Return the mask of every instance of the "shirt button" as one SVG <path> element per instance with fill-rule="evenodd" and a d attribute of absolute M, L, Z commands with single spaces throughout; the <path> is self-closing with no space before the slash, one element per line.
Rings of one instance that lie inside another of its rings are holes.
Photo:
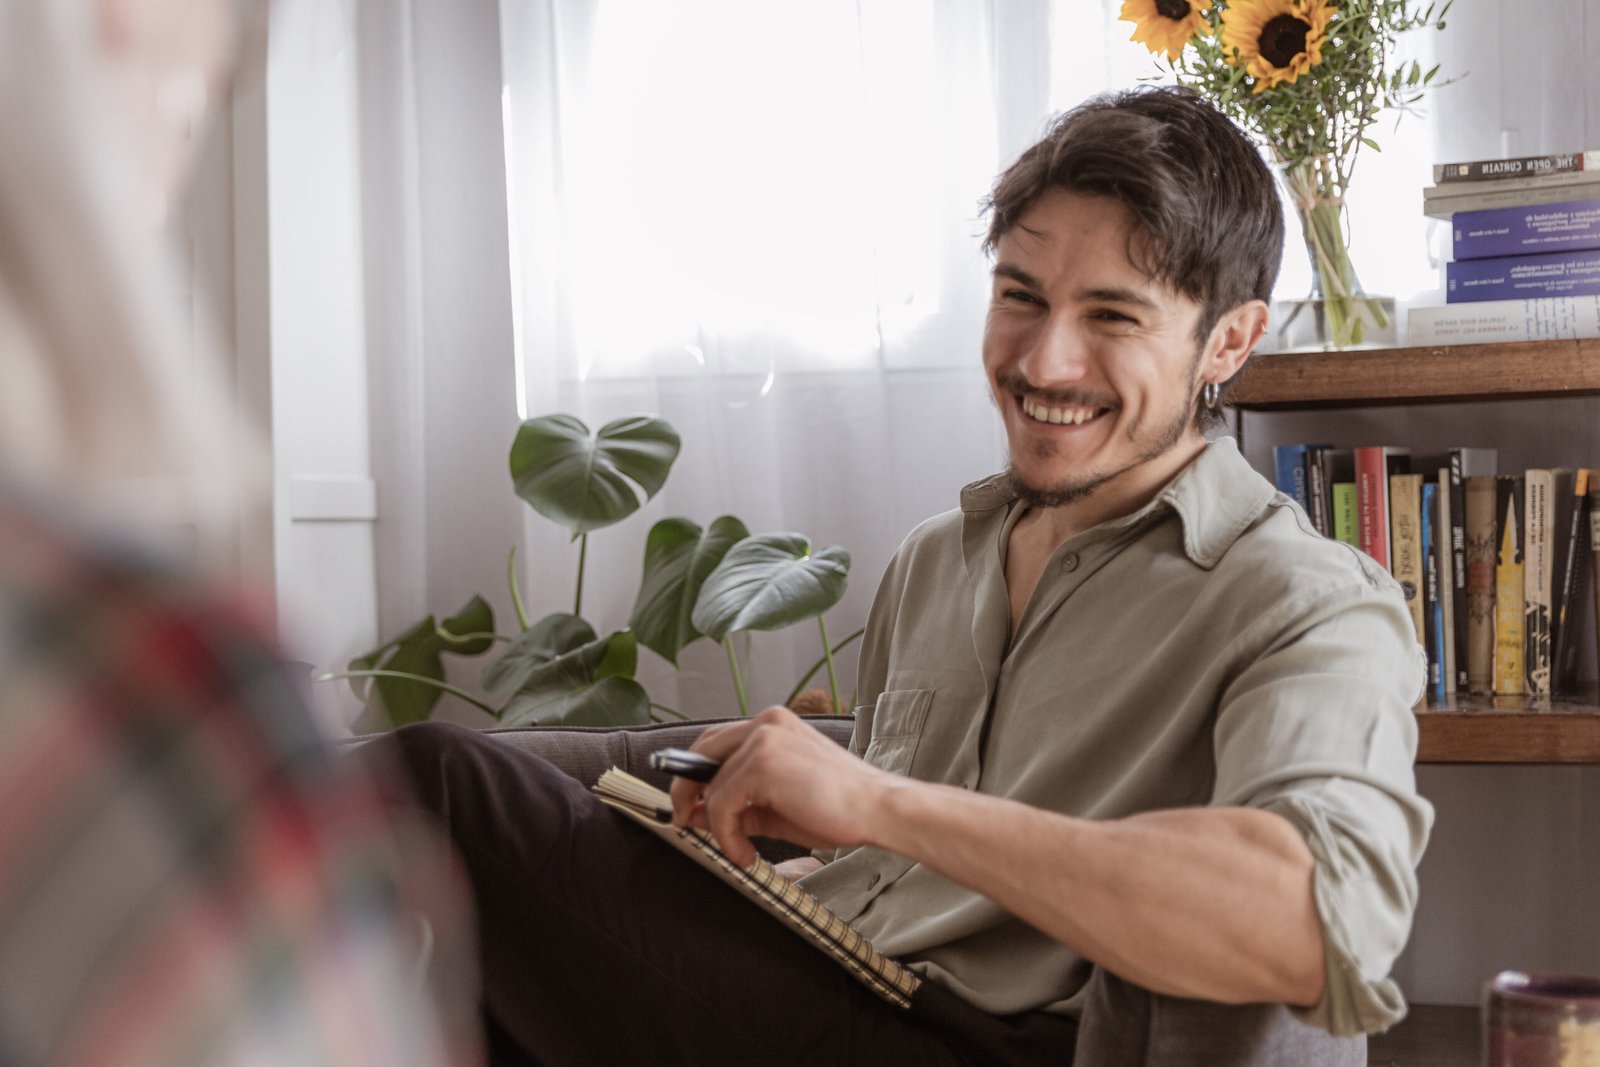
<path fill-rule="evenodd" d="M 881 874 L 874 874 L 867 885 L 867 889 L 871 890 L 878 884 L 881 879 Z"/>
<path fill-rule="evenodd" d="M 1076 569 L 1079 563 L 1079 556 L 1075 553 L 1067 553 L 1062 560 L 1062 565 L 1065 570 L 1070 572 Z"/>

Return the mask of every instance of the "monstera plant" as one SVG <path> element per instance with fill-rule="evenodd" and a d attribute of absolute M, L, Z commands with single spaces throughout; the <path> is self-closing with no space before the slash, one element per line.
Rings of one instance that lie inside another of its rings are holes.
<path fill-rule="evenodd" d="M 581 615 L 589 535 L 628 518 L 661 490 L 681 449 L 678 433 L 659 416 L 633 416 L 612 421 L 593 433 L 575 416 L 551 415 L 523 422 L 511 447 L 509 465 L 515 492 L 538 513 L 567 529 L 579 545 L 573 609 L 531 619 L 516 580 L 514 547 L 507 564 L 517 632 L 499 633 L 491 605 L 480 595 L 445 619 L 430 615 L 392 639 L 352 660 L 345 671 L 322 680 L 347 679 L 366 706 L 357 730 L 381 729 L 427 719 L 445 694 L 485 710 L 502 725 L 553 724 L 626 725 L 682 714 L 652 700 L 635 677 L 641 644 L 676 667 L 682 648 L 705 637 L 724 646 L 741 715 L 750 710 L 732 637 L 740 631 L 774 630 L 815 617 L 823 654 L 790 693 L 789 701 L 825 666 L 829 708 L 841 708 L 833 655 L 861 635 L 859 628 L 834 646 L 822 617 L 845 593 L 850 557 L 837 545 L 815 552 L 806 536 L 786 532 L 752 535 L 740 519 L 724 514 L 703 527 L 686 517 L 658 521 L 647 536 L 640 589 L 626 627 L 603 634 Z M 446 681 L 445 656 L 476 658 L 494 651 L 480 677 L 487 701 Z"/>

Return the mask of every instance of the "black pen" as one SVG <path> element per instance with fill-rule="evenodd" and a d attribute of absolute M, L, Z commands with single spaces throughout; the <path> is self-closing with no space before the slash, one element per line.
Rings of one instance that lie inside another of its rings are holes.
<path fill-rule="evenodd" d="M 703 783 L 709 782 L 720 767 L 720 762 L 698 753 L 678 748 L 667 748 L 650 754 L 649 761 L 651 768 L 674 776 Z"/>

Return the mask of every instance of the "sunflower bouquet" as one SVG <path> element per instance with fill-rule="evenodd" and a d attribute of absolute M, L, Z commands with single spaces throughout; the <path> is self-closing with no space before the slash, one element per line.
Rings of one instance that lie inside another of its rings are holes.
<path fill-rule="evenodd" d="M 1361 344 L 1367 327 L 1388 328 L 1388 317 L 1382 303 L 1361 293 L 1348 251 L 1342 203 L 1361 147 L 1379 148 L 1366 132 L 1384 109 L 1407 110 L 1419 100 L 1438 72 L 1414 61 L 1391 65 L 1391 55 L 1399 34 L 1423 28 L 1443 29 L 1451 0 L 1420 7 L 1411 0 L 1124 0 L 1120 18 L 1135 25 L 1131 40 L 1142 43 L 1165 62 L 1179 83 L 1196 89 L 1267 146 L 1279 166 L 1283 184 L 1302 221 L 1317 295 L 1323 301 L 1330 344 L 1337 348 Z"/>

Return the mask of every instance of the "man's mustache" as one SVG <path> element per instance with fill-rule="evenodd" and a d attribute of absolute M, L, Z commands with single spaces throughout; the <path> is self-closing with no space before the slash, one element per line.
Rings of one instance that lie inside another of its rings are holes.
<path fill-rule="evenodd" d="M 1007 370 L 996 373 L 995 380 L 999 388 L 1020 396 L 1030 398 L 1048 406 L 1074 406 L 1078 407 L 1114 409 L 1120 406 L 1115 396 L 1076 389 L 1051 390 L 1033 386 L 1019 371 Z"/>

